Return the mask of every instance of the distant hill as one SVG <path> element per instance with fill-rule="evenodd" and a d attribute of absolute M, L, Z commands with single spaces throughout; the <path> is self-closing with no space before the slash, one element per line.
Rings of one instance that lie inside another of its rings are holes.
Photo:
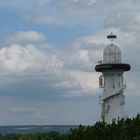
<path fill-rule="evenodd" d="M 33 125 L 27 126 L 29 125 L 25 126 L 22 126 L 22 125 L 20 126 L 0 126 L 0 134 L 2 135 L 17 134 L 17 133 L 22 134 L 37 133 L 37 132 L 40 133 L 47 133 L 52 131 L 56 131 L 60 133 L 60 134 L 68 132 L 71 128 L 78 128 L 78 126 L 74 125 L 41 125 L 39 126 Z"/>

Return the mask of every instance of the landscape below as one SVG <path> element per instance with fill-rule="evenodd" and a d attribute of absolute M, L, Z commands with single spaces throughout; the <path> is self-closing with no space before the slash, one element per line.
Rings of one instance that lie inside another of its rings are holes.
<path fill-rule="evenodd" d="M 140 140 L 140 117 L 139 113 L 136 117 L 132 118 L 128 118 L 119 120 L 115 120 L 110 124 L 108 124 L 104 122 L 97 122 L 92 126 L 81 126 L 83 125 L 77 126 L 51 126 L 12 126 L 0 127 L 0 133 L 1 131 L 0 140 Z M 13 129 L 12 133 L 9 133 L 11 129 L 12 131 Z M 7 135 L 6 133 L 7 130 Z M 5 133 L 4 131 L 5 129 Z"/>
<path fill-rule="evenodd" d="M 72 128 L 78 128 L 78 126 L 74 125 L 20 125 L 16 126 L 0 126 L 0 134 L 4 136 L 6 135 L 15 134 L 27 134 L 42 133 L 48 133 L 54 131 L 59 132 L 57 133 L 63 134 L 67 132 Z"/>

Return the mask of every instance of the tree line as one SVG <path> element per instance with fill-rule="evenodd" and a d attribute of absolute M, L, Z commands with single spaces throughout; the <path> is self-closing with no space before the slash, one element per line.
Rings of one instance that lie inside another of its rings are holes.
<path fill-rule="evenodd" d="M 83 126 L 81 125 L 77 128 L 71 128 L 70 131 L 64 134 L 60 134 L 60 133 L 54 131 L 47 133 L 43 133 L 25 134 L 12 134 L 4 136 L 0 135 L 0 140 L 140 140 L 140 117 L 139 113 L 136 117 L 132 118 L 123 119 L 117 120 L 112 120 L 114 121 L 110 124 L 108 124 L 104 122 L 97 122 L 92 126 Z"/>

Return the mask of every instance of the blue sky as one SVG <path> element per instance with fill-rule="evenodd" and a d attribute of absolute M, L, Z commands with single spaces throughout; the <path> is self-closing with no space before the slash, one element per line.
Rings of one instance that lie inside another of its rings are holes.
<path fill-rule="evenodd" d="M 0 7 L 0 63 L 0 125 L 22 125 L 59 124 L 92 124 L 100 119 L 100 108 L 98 96 L 102 93 L 102 90 L 98 88 L 98 81 L 99 73 L 95 72 L 94 68 L 98 61 L 102 59 L 102 51 L 109 42 L 106 37 L 111 31 L 117 34 L 118 38 L 115 42 L 121 49 L 123 62 L 130 63 L 132 66 L 132 70 L 124 75 L 127 82 L 127 88 L 125 92 L 126 98 L 126 114 L 131 117 L 135 115 L 140 111 L 138 107 L 140 105 L 139 100 L 140 100 L 139 73 L 140 66 L 139 61 L 140 57 L 139 55 L 140 51 L 139 47 L 140 41 L 139 36 L 140 32 L 139 28 L 140 24 L 140 2 L 137 0 L 132 1 L 128 0 L 59 0 L 0 0 Z"/>

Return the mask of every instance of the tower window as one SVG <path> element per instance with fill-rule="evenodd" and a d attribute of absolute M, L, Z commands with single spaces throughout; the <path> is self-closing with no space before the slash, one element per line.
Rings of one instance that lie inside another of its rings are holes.
<path fill-rule="evenodd" d="M 115 85 L 113 83 L 113 89 L 115 89 Z"/>
<path fill-rule="evenodd" d="M 118 87 L 120 87 L 120 83 L 118 83 Z"/>

